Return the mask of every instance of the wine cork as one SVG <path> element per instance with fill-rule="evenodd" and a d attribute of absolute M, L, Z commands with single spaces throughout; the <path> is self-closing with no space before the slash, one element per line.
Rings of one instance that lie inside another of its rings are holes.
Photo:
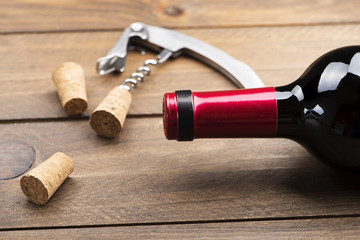
<path fill-rule="evenodd" d="M 55 85 L 63 107 L 64 111 L 69 115 L 77 115 L 83 113 L 87 108 L 87 98 L 85 86 L 84 70 L 79 64 L 72 62 L 65 62 L 56 68 L 52 74 L 52 78 Z"/>
<path fill-rule="evenodd" d="M 90 124 L 93 129 L 101 136 L 112 138 L 116 137 L 119 133 L 124 124 L 126 117 L 128 111 L 131 103 L 131 93 L 127 90 L 121 86 L 117 86 L 111 90 L 105 98 L 90 116 Z"/>
<path fill-rule="evenodd" d="M 35 203 L 39 205 L 45 205 L 50 198 L 65 180 L 73 171 L 74 167 L 71 159 L 65 154 L 61 152 L 57 152 L 48 159 L 32 170 L 21 178 L 20 183 L 21 188 L 24 193 L 30 201 Z"/>

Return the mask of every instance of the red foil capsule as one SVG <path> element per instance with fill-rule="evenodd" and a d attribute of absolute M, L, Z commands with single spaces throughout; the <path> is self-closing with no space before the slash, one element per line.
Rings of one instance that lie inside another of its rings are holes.
<path fill-rule="evenodd" d="M 171 140 L 172 139 L 177 139 L 178 131 L 178 117 L 177 104 L 177 100 L 175 92 L 171 93 L 167 93 L 164 95 L 163 102 L 163 121 L 164 133 L 167 139 Z"/>
<path fill-rule="evenodd" d="M 192 138 L 221 138 L 250 137 L 275 137 L 276 133 L 277 119 L 277 108 L 275 90 L 272 86 L 266 88 L 248 89 L 212 92 L 193 92 L 187 91 L 191 98 L 187 97 L 192 103 L 192 109 L 189 109 L 189 100 L 185 100 L 181 99 L 184 94 L 174 93 L 165 93 L 163 101 L 163 116 L 164 132 L 167 139 L 188 140 L 192 140 Z M 183 138 L 183 132 L 192 136 Z M 184 110 L 184 100 L 186 104 L 186 114 L 183 114 Z M 192 110 L 192 116 L 187 113 Z M 183 127 L 186 120 L 185 128 Z M 192 124 L 189 128 L 189 123 Z"/>

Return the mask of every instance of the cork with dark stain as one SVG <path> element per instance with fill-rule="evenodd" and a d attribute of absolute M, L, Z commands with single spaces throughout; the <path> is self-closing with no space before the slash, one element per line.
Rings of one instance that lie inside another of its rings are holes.
<path fill-rule="evenodd" d="M 124 125 L 127 113 L 131 104 L 131 93 L 127 90 L 121 86 L 117 86 L 111 90 L 105 98 L 90 116 L 90 124 L 93 129 L 101 136 L 112 138 L 117 136 Z"/>
<path fill-rule="evenodd" d="M 68 115 L 77 115 L 82 113 L 86 110 L 88 105 L 85 84 L 84 70 L 79 64 L 72 62 L 66 62 L 57 67 L 52 74 L 52 78 L 57 90 L 60 99 L 64 110 Z"/>
<path fill-rule="evenodd" d="M 69 175 L 73 172 L 74 168 L 72 160 L 65 154 L 60 152 L 57 152 L 45 161 L 35 168 L 28 173 L 23 176 L 20 181 L 20 185 L 23 192 L 31 202 L 34 202 L 35 204 L 42 205 L 46 204 L 50 198 L 65 180 Z"/>

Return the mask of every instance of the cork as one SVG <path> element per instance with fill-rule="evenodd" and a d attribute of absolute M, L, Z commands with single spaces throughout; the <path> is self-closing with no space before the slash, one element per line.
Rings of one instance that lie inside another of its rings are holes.
<path fill-rule="evenodd" d="M 112 138 L 117 136 L 124 125 L 125 121 L 131 102 L 131 93 L 127 90 L 121 86 L 117 86 L 111 90 L 105 98 L 90 116 L 90 124 L 93 129 L 101 136 Z"/>
<path fill-rule="evenodd" d="M 87 98 L 85 86 L 84 70 L 79 64 L 72 62 L 65 62 L 59 66 L 53 71 L 52 78 L 55 85 L 63 107 L 64 111 L 69 115 L 77 115 L 83 113 L 87 108 Z"/>
<path fill-rule="evenodd" d="M 74 167 L 71 159 L 65 154 L 61 152 L 57 152 L 45 161 L 25 175 L 21 178 L 20 183 L 21 188 L 23 192 L 31 202 L 34 202 L 35 204 L 42 205 L 46 204 L 50 198 L 65 180 L 73 171 Z"/>

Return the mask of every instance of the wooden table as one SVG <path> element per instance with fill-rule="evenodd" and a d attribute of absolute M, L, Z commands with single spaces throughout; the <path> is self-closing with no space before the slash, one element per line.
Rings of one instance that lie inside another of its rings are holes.
<path fill-rule="evenodd" d="M 181 89 L 204 90 L 235 89 L 233 85 L 217 72 L 190 58 L 180 57 L 154 69 L 152 76 L 136 90 L 126 124 L 119 137 L 112 140 L 99 137 L 88 125 L 88 117 L 112 87 L 120 83 L 149 57 L 155 57 L 150 52 L 143 56 L 136 52 L 129 53 L 125 74 L 100 76 L 95 72 L 96 58 L 103 56 L 117 40 L 124 28 L 135 21 L 170 28 L 205 41 L 225 51 L 254 68 L 266 85 L 283 85 L 294 81 L 310 63 L 323 53 L 338 47 L 360 43 L 360 1 L 355 0 L 243 1 L 178 0 L 148 1 L 144 0 L 66 1 L 24 0 L 20 1 L 2 0 L 0 6 L 0 171 L 2 175 L 11 168 L 23 167 L 23 161 L 34 160 L 32 169 L 57 151 L 64 151 L 74 160 L 75 170 L 45 206 L 37 206 L 27 201 L 19 186 L 19 177 L 0 181 L 0 239 L 17 238 L 38 239 L 42 238 L 129 239 L 226 239 L 241 238 L 268 239 L 307 239 L 314 238 L 357 239 L 360 233 L 360 175 L 343 173 L 330 168 L 317 161 L 299 145 L 287 139 L 213 139 L 182 143 L 166 140 L 163 134 L 161 112 L 162 97 L 165 92 Z M 83 116 L 70 118 L 64 114 L 50 76 L 55 67 L 65 61 L 74 61 L 84 66 L 90 107 Z"/>

